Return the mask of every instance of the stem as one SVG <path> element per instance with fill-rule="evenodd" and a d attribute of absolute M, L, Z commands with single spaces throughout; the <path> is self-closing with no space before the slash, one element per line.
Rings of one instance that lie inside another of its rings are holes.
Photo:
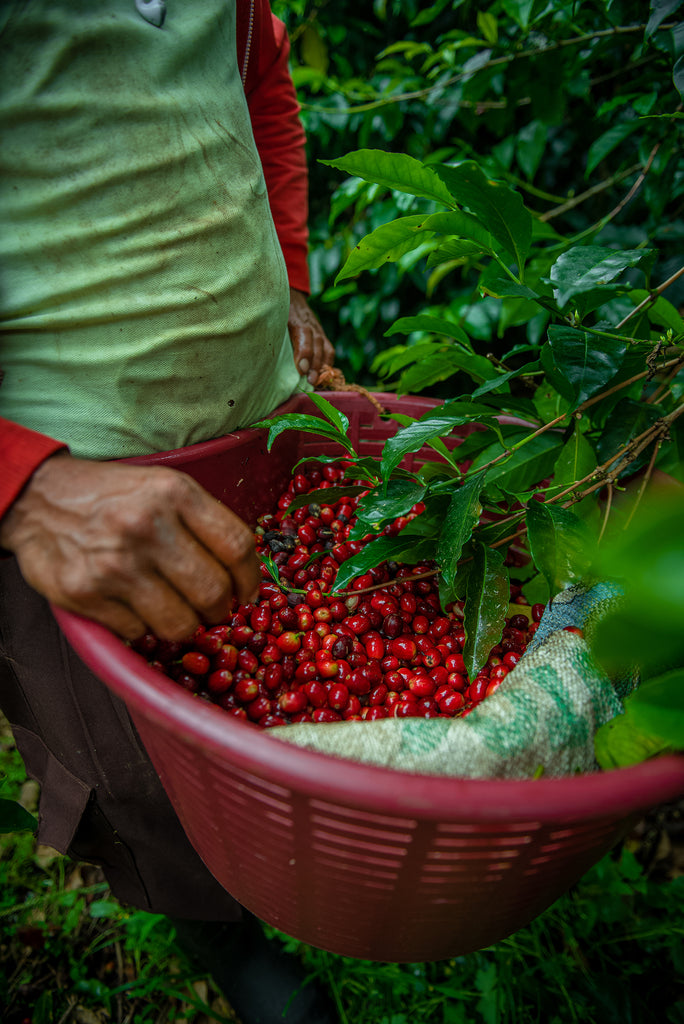
<path fill-rule="evenodd" d="M 643 309 L 655 303 L 659 297 L 667 288 L 684 274 L 684 266 L 683 266 L 653 291 L 618 324 L 616 326 L 615 331 L 619 330 L 633 317 Z"/>
<path fill-rule="evenodd" d="M 473 72 L 461 72 L 441 82 L 425 88 L 389 97 L 377 98 L 367 102 L 345 108 L 332 108 L 311 104 L 301 103 L 302 109 L 324 114 L 332 113 L 346 115 L 365 112 L 393 104 L 415 99 L 424 99 L 437 90 L 442 90 L 456 83 L 472 76 Z M 645 24 L 629 26 L 621 26 L 586 34 L 517 53 L 508 54 L 490 59 L 477 70 L 481 71 L 517 60 L 546 54 L 568 46 L 577 45 L 599 38 L 644 31 Z M 661 28 L 669 27 L 663 24 Z"/>
<path fill-rule="evenodd" d="M 637 494 L 636 498 L 625 523 L 623 529 L 627 530 L 641 501 L 647 485 L 652 475 L 656 459 L 662 443 L 662 439 L 660 436 L 654 445 L 650 460 Z"/>
<path fill-rule="evenodd" d="M 611 177 L 592 187 L 551 210 L 539 216 L 539 221 L 546 222 L 557 217 L 581 204 L 587 200 L 618 183 L 625 178 L 630 176 L 638 171 L 642 165 L 636 164 L 626 170 L 616 173 Z"/>
<path fill-rule="evenodd" d="M 606 506 L 602 522 L 602 524 L 597 543 L 600 543 L 604 535 L 608 520 L 612 504 L 612 500 L 614 491 L 614 487 L 612 483 L 608 483 Z"/>

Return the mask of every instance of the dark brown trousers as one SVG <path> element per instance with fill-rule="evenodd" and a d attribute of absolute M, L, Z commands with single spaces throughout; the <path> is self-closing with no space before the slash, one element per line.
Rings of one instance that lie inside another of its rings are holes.
<path fill-rule="evenodd" d="M 232 921 L 240 918 L 240 907 L 208 871 L 187 838 L 123 704 L 77 657 L 60 631 L 46 601 L 25 583 L 13 558 L 0 559 L 0 707 L 10 723 L 29 776 L 41 784 L 38 840 L 74 858 L 100 865 L 115 896 L 123 902 L 145 910 L 186 918 Z"/>

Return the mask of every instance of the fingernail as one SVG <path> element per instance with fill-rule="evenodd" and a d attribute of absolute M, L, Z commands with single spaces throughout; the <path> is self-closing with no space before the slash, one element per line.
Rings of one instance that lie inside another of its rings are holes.
<path fill-rule="evenodd" d="M 302 358 L 299 362 L 299 368 L 302 374 L 307 374 L 310 369 L 310 363 L 308 359 Z"/>

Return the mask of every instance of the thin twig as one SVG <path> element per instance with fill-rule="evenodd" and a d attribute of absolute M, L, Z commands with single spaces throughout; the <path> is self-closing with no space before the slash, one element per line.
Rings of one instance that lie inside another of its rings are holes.
<path fill-rule="evenodd" d="M 641 483 L 634 502 L 623 528 L 627 529 L 632 520 L 637 509 L 643 497 L 647 485 L 652 475 L 656 459 L 662 443 L 662 438 L 658 438 L 654 445 L 650 460 Z"/>
<path fill-rule="evenodd" d="M 606 505 L 602 522 L 601 530 L 600 531 L 597 542 L 600 544 L 604 534 L 607 524 L 612 504 L 614 489 L 612 482 L 608 482 Z"/>
<path fill-rule="evenodd" d="M 642 164 L 638 163 L 629 168 L 615 174 L 611 177 L 595 185 L 560 205 L 539 216 L 539 220 L 543 222 L 547 222 L 565 213 L 605 190 L 609 188 L 635 173 L 641 168 Z"/>
<path fill-rule="evenodd" d="M 616 331 L 621 329 L 627 322 L 644 308 L 656 302 L 659 297 L 667 288 L 684 274 L 684 265 L 653 291 L 637 306 L 627 315 L 623 319 L 615 328 Z"/>

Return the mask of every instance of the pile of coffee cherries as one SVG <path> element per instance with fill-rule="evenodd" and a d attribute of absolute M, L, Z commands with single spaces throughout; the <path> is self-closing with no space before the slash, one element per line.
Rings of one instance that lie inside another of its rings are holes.
<path fill-rule="evenodd" d="M 382 719 L 389 717 L 461 717 L 493 692 L 520 659 L 542 615 L 542 604 L 508 617 L 501 640 L 491 651 L 486 665 L 470 680 L 462 656 L 465 635 L 460 604 L 441 609 L 435 567 L 431 563 L 408 567 L 386 562 L 357 577 L 343 594 L 332 589 L 340 564 L 362 550 L 365 541 L 349 539 L 359 498 L 344 497 L 325 503 L 320 493 L 304 504 L 299 496 L 340 486 L 344 476 L 344 464 L 313 465 L 295 474 L 274 513 L 261 516 L 255 532 L 258 553 L 269 556 L 277 575 L 262 562 L 263 579 L 256 604 L 236 605 L 226 623 L 200 628 L 184 642 L 165 642 L 148 633 L 133 645 L 151 665 L 168 676 L 180 686 L 241 719 L 264 728 L 292 723 Z M 390 535 L 400 532 L 424 507 L 419 504 L 384 529 Z M 511 583 L 511 604 L 525 605 L 519 585 Z"/>

